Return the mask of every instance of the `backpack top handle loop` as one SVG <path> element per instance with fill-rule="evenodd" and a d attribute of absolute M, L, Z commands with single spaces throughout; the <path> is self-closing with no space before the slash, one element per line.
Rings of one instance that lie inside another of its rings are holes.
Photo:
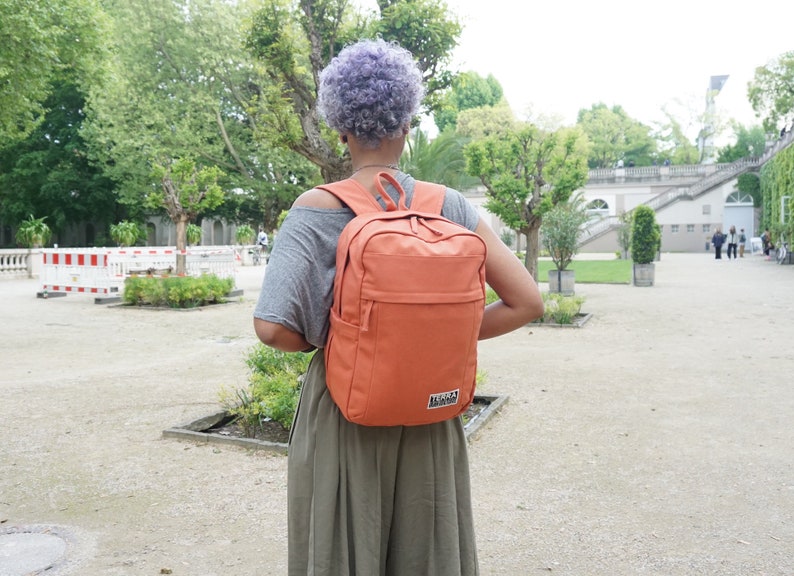
<path fill-rule="evenodd" d="M 406 203 L 406 195 L 403 189 L 394 177 L 390 174 L 386 172 L 379 172 L 375 178 L 375 185 L 381 197 L 387 205 L 387 211 L 406 210 L 408 209 Z M 397 191 L 399 195 L 399 204 L 396 205 L 385 189 L 382 183 L 382 180 L 387 180 Z"/>

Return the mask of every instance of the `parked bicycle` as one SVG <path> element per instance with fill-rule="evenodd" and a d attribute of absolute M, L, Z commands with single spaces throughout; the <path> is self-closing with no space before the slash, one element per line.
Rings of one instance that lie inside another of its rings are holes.
<path fill-rule="evenodd" d="M 789 256 L 789 248 L 788 242 L 781 238 L 778 245 L 777 252 L 777 263 L 780 264 L 787 263 L 787 259 Z"/>

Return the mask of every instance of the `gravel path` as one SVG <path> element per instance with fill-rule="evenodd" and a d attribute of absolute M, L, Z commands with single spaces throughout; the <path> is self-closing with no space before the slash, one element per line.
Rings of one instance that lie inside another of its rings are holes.
<path fill-rule="evenodd" d="M 592 317 L 581 330 L 533 326 L 481 344 L 481 366 L 488 376 L 483 392 L 509 394 L 510 402 L 471 445 L 472 476 L 481 568 L 483 576 L 580 575 L 794 575 L 794 377 L 794 266 L 779 266 L 760 257 L 717 261 L 706 254 L 665 254 L 657 266 L 655 288 L 576 284 Z M 0 527 L 53 525 L 68 535 L 70 549 L 63 563 L 47 574 L 91 576 L 139 575 L 242 576 L 286 574 L 286 457 L 162 438 L 162 430 L 218 410 L 218 388 L 244 386 L 248 376 L 242 357 L 255 342 L 250 316 L 264 269 L 241 268 L 237 282 L 245 296 L 229 305 L 187 312 L 138 310 L 95 304 L 91 296 L 37 299 L 38 281 L 0 281 L 0 322 L 5 343 L 0 381 Z"/>

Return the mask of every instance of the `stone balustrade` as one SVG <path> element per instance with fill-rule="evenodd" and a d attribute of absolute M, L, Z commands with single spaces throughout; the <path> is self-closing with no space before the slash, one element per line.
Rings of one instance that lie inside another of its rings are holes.
<path fill-rule="evenodd" d="M 23 278 L 35 276 L 40 268 L 41 262 L 41 249 L 35 249 L 29 250 L 25 248 L 17 249 L 0 249 L 0 279 L 7 278 Z"/>

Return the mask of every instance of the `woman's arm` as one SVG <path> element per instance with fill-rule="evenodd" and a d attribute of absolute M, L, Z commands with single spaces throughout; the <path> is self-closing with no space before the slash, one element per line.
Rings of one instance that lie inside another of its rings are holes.
<path fill-rule="evenodd" d="M 486 307 L 479 335 L 481 340 L 498 336 L 516 329 L 542 316 L 544 311 L 544 306 L 541 294 L 536 283 L 525 267 L 511 250 L 499 239 L 491 228 L 481 219 L 475 231 L 485 241 L 488 251 L 486 262 L 486 282 L 496 292 L 500 299 Z"/>
<path fill-rule="evenodd" d="M 285 352 L 292 352 L 307 351 L 314 348 L 302 335 L 289 329 L 282 325 L 257 318 L 254 318 L 254 327 L 256 334 L 260 341 L 266 345 Z"/>
<path fill-rule="evenodd" d="M 304 335 L 278 323 L 272 322 L 255 317 L 254 322 L 255 333 L 262 343 L 279 350 L 286 352 L 306 351 L 314 348 L 306 339 Z M 316 208 L 337 209 L 343 206 L 336 197 L 324 190 L 312 189 L 301 194 L 293 204 L 293 207 L 299 206 Z M 279 249 L 274 243 L 274 252 Z M 273 252 L 270 257 L 273 261 Z"/>

